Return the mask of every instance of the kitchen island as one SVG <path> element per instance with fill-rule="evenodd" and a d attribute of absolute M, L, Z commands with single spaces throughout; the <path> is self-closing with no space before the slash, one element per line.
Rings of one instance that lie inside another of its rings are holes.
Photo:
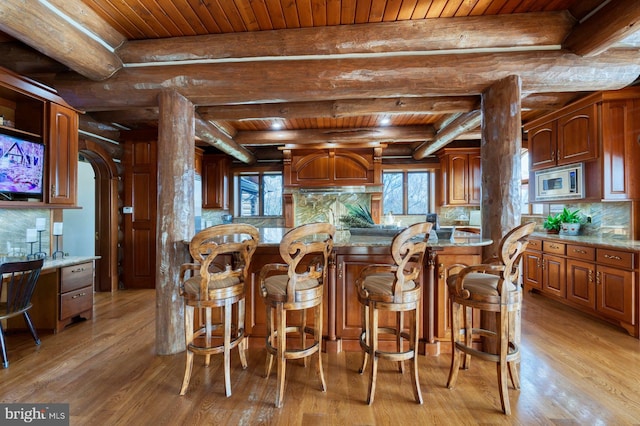
<path fill-rule="evenodd" d="M 351 235 L 350 231 L 338 230 L 335 237 L 334 252 L 331 259 L 325 294 L 323 326 L 326 350 L 330 352 L 360 351 L 358 340 L 361 330 L 361 308 L 356 295 L 355 280 L 364 266 L 374 263 L 392 263 L 390 252 L 392 236 L 368 235 Z M 453 239 L 438 240 L 432 230 L 422 273 L 419 279 L 423 287 L 423 300 L 421 316 L 420 353 L 435 355 L 450 346 L 450 330 L 446 283 L 446 278 L 465 266 L 480 263 L 482 247 L 491 244 L 491 240 L 482 238 L 478 235 L 464 232 L 456 232 Z M 266 332 L 266 310 L 259 291 L 259 272 L 263 265 L 269 263 L 282 263 L 278 250 L 279 244 L 288 228 L 261 228 L 259 245 L 252 260 L 246 298 L 247 317 L 246 322 L 247 333 L 251 338 L 251 345 L 263 345 Z M 379 323 L 390 325 L 395 323 L 394 317 L 381 315 Z"/>

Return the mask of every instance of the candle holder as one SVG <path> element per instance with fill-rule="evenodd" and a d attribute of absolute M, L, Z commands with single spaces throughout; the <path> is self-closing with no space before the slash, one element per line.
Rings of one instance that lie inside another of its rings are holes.
<path fill-rule="evenodd" d="M 56 250 L 52 253 L 52 258 L 56 260 L 58 253 L 62 259 L 64 256 L 64 252 L 61 250 L 59 250 L 59 239 L 60 235 L 55 235 L 55 246 Z"/>
<path fill-rule="evenodd" d="M 34 241 L 27 241 L 28 244 L 30 244 L 30 252 L 27 256 L 27 260 L 36 259 L 38 259 L 37 258 L 33 252 L 33 244 L 36 242 Z"/>
<path fill-rule="evenodd" d="M 42 232 L 44 232 L 44 230 L 37 230 L 38 234 L 38 243 L 39 251 L 35 253 L 32 254 L 36 259 L 41 258 L 46 258 L 47 256 L 46 252 L 42 251 Z"/>

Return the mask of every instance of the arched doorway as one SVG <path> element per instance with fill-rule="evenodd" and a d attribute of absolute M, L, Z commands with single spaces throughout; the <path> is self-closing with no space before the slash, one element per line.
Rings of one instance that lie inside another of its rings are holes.
<path fill-rule="evenodd" d="M 95 282 L 95 291 L 103 291 L 112 292 L 118 290 L 118 241 L 119 237 L 118 190 L 118 172 L 116 166 L 109 153 L 96 142 L 89 140 L 79 140 L 79 152 L 93 167 L 95 174 L 95 186 L 96 213 L 95 218 L 96 240 L 95 255 L 100 256 L 100 260 L 96 261 Z"/>

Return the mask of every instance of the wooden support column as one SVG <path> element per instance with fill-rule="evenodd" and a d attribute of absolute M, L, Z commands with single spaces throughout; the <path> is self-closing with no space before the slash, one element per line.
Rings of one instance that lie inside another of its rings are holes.
<path fill-rule="evenodd" d="M 521 136 L 521 81 L 519 76 L 509 76 L 495 83 L 483 92 L 482 99 L 482 128 L 481 151 L 482 185 L 482 229 L 483 237 L 493 239 L 493 244 L 483 247 L 483 258 L 487 258 L 496 254 L 502 236 L 514 227 L 520 224 L 521 214 L 521 199 L 520 195 L 521 179 L 521 169 L 520 158 L 522 141 Z"/>
<path fill-rule="evenodd" d="M 183 241 L 192 239 L 194 228 L 194 168 L 195 160 L 194 143 L 195 137 L 194 116 L 195 112 L 194 105 L 187 99 L 175 91 L 167 90 L 159 93 L 159 127 L 157 156 L 158 168 L 158 185 L 156 247 L 156 352 L 160 355 L 174 354 L 185 350 L 184 323 L 184 306 L 178 288 L 179 271 L 181 264 L 187 260 L 188 251 Z"/>

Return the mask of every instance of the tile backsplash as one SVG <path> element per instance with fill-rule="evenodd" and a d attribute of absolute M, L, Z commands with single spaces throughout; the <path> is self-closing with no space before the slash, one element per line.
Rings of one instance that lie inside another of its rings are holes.
<path fill-rule="evenodd" d="M 45 218 L 45 230 L 40 233 L 42 251 L 47 253 L 47 257 L 51 255 L 49 247 L 51 223 L 50 216 L 50 210 L 46 209 L 0 209 L 0 255 L 21 256 L 28 255 L 39 251 L 40 242 L 36 242 L 32 244 L 27 242 L 26 234 L 28 229 L 36 229 L 36 219 Z"/>

